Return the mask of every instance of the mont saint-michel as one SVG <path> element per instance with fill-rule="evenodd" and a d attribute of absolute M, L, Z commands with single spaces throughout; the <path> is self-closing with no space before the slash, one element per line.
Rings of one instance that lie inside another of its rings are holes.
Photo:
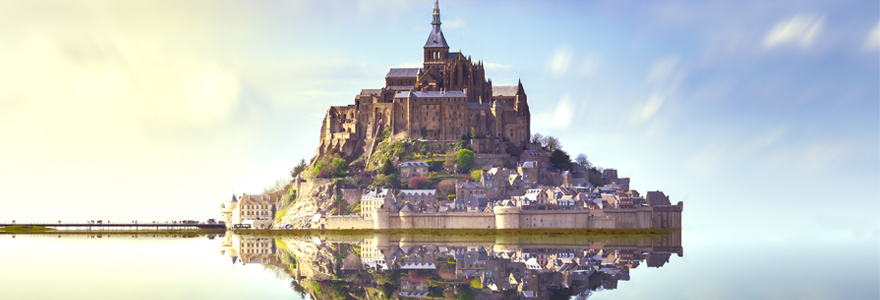
<path fill-rule="evenodd" d="M 585 155 L 578 155 L 573 161 L 558 138 L 532 133 L 528 97 L 523 83 L 496 86 L 487 76 L 483 62 L 460 52 L 452 52 L 443 33 L 439 3 L 435 2 L 432 15 L 432 28 L 424 45 L 422 65 L 409 68 L 391 68 L 385 75 L 385 87 L 360 90 L 351 105 L 329 107 L 322 123 L 317 155 L 308 162 L 304 161 L 291 171 L 292 181 L 260 194 L 236 194 L 220 206 L 221 219 L 228 227 L 249 228 L 310 229 L 511 229 L 534 228 L 559 229 L 613 228 L 681 228 L 682 201 L 675 204 L 661 191 L 640 192 L 630 188 L 631 179 L 618 174 L 617 169 L 600 169 L 592 165 Z"/>

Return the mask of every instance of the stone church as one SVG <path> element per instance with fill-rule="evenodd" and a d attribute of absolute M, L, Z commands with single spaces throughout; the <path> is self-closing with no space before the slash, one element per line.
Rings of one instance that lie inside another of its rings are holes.
<path fill-rule="evenodd" d="M 347 156 L 356 156 L 371 152 L 379 137 L 389 133 L 393 139 L 415 139 L 439 142 L 454 142 L 467 135 L 479 138 L 494 139 L 496 146 L 507 141 L 521 148 L 530 141 L 530 114 L 526 94 L 520 81 L 517 85 L 495 85 L 485 77 L 485 69 L 482 61 L 473 61 L 461 52 L 451 52 L 441 29 L 439 3 L 434 3 L 432 29 L 423 48 L 424 60 L 422 67 L 390 69 L 385 77 L 385 86 L 378 89 L 363 89 L 355 98 L 355 104 L 346 106 L 332 106 L 328 110 L 323 123 L 320 135 L 319 157 L 335 149 Z"/>

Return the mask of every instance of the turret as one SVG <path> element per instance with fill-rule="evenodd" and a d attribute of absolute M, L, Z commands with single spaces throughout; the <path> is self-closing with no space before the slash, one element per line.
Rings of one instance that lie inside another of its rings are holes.
<path fill-rule="evenodd" d="M 440 66 L 444 64 L 449 51 L 449 47 L 442 32 L 440 27 L 441 23 L 440 19 L 439 2 L 435 0 L 435 4 L 433 8 L 433 13 L 432 30 L 424 47 L 424 65 L 426 69 L 431 65 Z"/>

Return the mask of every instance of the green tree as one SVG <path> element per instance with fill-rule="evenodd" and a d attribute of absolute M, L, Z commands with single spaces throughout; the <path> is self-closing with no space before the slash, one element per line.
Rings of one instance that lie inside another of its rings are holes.
<path fill-rule="evenodd" d="M 384 159 L 382 164 L 380 168 L 380 173 L 386 175 L 390 175 L 396 173 L 397 171 L 392 162 L 390 158 L 385 158 L 387 159 Z"/>
<path fill-rule="evenodd" d="M 600 186 L 604 185 L 603 178 L 602 180 L 601 172 L 594 166 L 588 170 L 588 181 L 594 186 Z"/>
<path fill-rule="evenodd" d="M 458 151 L 456 162 L 458 164 L 461 171 L 464 173 L 472 169 L 475 163 L 475 159 L 473 151 L 466 149 L 462 149 Z"/>
<path fill-rule="evenodd" d="M 481 180 L 483 170 L 472 170 L 470 174 L 471 178 L 476 182 L 482 181 Z"/>
<path fill-rule="evenodd" d="M 592 165 L 585 154 L 581 153 L 582 154 L 578 154 L 575 160 L 575 162 L 579 165 L 588 169 L 592 167 Z"/>
<path fill-rule="evenodd" d="M 291 178 L 295 178 L 303 172 L 308 166 L 305 160 L 301 158 L 301 160 L 290 172 Z"/>
<path fill-rule="evenodd" d="M 457 299 L 460 300 L 473 300 L 475 299 L 475 295 L 473 290 L 469 287 L 463 287 L 459 292 L 457 295 Z"/>
<path fill-rule="evenodd" d="M 397 175 L 395 174 L 388 175 L 384 174 L 379 174 L 373 179 L 372 185 L 376 187 L 383 187 L 400 188 L 400 181 Z"/>
<path fill-rule="evenodd" d="M 571 170 L 572 163 L 570 158 L 568 154 L 564 151 L 560 149 L 555 149 L 551 154 L 549 158 L 549 162 L 555 169 L 562 170 Z"/>
<path fill-rule="evenodd" d="M 561 142 L 555 137 L 551 136 L 548 136 L 544 137 L 543 145 L 546 149 L 550 151 L 561 150 L 562 148 Z"/>
<path fill-rule="evenodd" d="M 348 164 L 345 159 L 339 158 L 334 158 L 329 165 L 330 177 L 345 177 Z"/>

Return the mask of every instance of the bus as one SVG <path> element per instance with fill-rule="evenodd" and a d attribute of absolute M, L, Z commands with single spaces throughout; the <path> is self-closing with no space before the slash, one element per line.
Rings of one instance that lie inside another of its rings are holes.
<path fill-rule="evenodd" d="M 234 224 L 233 227 L 235 229 L 249 229 L 251 228 L 251 224 Z"/>

